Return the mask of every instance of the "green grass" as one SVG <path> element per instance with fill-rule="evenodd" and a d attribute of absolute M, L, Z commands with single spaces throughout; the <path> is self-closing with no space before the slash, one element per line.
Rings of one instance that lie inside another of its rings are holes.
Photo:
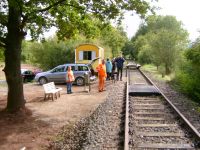
<path fill-rule="evenodd" d="M 169 75 L 165 75 L 163 78 L 161 71 L 159 70 L 161 69 L 157 70 L 157 67 L 151 64 L 146 64 L 148 65 L 144 65 L 141 67 L 141 71 L 142 70 L 152 73 L 154 78 L 159 79 L 157 80 L 169 82 L 170 81 L 174 78 L 174 74 L 173 73 Z"/>

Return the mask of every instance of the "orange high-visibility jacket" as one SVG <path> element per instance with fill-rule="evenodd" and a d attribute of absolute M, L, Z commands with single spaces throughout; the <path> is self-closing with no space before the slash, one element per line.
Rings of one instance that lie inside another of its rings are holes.
<path fill-rule="evenodd" d="M 99 64 L 96 69 L 97 69 L 98 73 L 98 75 L 102 77 L 106 77 L 107 76 L 105 68 L 105 65 L 101 64 Z"/>

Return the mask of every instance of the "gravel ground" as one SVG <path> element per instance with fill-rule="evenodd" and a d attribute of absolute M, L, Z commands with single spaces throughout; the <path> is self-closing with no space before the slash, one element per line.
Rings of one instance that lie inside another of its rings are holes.
<path fill-rule="evenodd" d="M 79 121 L 77 124 L 65 127 L 51 144 L 51 145 L 48 149 L 56 150 L 60 149 L 65 150 L 81 150 L 79 149 L 88 150 L 102 150 L 113 149 L 111 150 L 123 149 L 123 138 L 124 132 L 122 127 L 124 126 L 124 121 L 125 94 L 124 96 L 125 90 L 125 83 L 120 81 L 114 84 L 110 85 L 108 90 L 109 94 L 104 103 L 103 103 L 88 117 Z"/>
<path fill-rule="evenodd" d="M 200 105 L 196 103 L 191 100 L 182 94 L 173 89 L 168 83 L 156 80 L 153 76 L 153 75 L 147 72 L 145 72 L 159 88 L 169 99 L 180 111 L 193 125 L 198 131 L 199 133 L 200 131 L 200 112 L 197 111 L 196 106 L 198 106 Z"/>

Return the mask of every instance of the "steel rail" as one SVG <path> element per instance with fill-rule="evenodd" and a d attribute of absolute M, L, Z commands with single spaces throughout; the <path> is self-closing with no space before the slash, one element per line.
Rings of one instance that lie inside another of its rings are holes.
<path fill-rule="evenodd" d="M 149 80 L 149 81 L 160 93 L 164 98 L 170 105 L 174 110 L 181 118 L 185 123 L 191 130 L 200 142 L 200 134 L 197 130 L 188 120 L 176 107 L 164 94 L 152 81 L 152 80 L 147 77 L 140 69 L 138 69 L 141 74 L 148 80 Z"/>
<path fill-rule="evenodd" d="M 129 148 L 129 87 L 128 89 L 129 85 L 129 75 L 125 74 L 127 75 L 126 78 L 126 105 L 125 120 L 125 133 L 124 137 L 125 135 L 124 139 L 125 137 L 124 142 L 124 150 L 128 150 Z M 125 70 L 127 71 L 129 70 Z M 128 73 L 130 72 L 126 72 Z"/>

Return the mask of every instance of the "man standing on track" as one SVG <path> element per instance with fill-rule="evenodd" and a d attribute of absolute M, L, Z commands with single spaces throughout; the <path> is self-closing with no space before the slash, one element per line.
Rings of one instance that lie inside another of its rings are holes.
<path fill-rule="evenodd" d="M 117 80 L 119 80 L 119 73 L 120 75 L 120 79 L 122 82 L 122 76 L 123 68 L 123 64 L 125 61 L 125 60 L 122 56 L 118 56 L 115 61 L 117 64 Z"/>

